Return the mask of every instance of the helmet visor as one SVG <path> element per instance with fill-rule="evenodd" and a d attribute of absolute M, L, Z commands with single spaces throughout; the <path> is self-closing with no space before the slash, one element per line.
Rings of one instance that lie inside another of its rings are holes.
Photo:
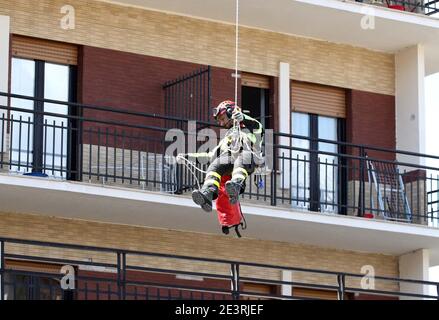
<path fill-rule="evenodd" d="M 216 119 L 219 113 L 219 108 L 213 108 L 212 111 L 213 111 L 212 114 L 215 119 Z"/>
<path fill-rule="evenodd" d="M 218 108 L 214 108 L 213 111 L 213 115 L 214 119 L 217 119 L 219 115 L 223 114 L 227 111 L 226 110 L 225 108 L 216 107 Z"/>

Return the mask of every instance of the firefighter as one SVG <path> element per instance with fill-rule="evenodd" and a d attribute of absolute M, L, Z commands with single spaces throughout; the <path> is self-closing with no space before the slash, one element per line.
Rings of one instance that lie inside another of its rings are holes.
<path fill-rule="evenodd" d="M 236 204 L 239 199 L 239 195 L 244 192 L 246 179 L 255 169 L 255 154 L 258 155 L 262 144 L 263 128 L 261 123 L 253 118 L 243 113 L 241 108 L 231 101 L 227 100 L 222 102 L 214 109 L 213 116 L 219 125 L 228 129 L 239 127 L 239 131 L 235 130 L 235 134 L 227 134 L 211 152 L 207 153 L 196 153 L 181 155 L 187 158 L 209 158 L 211 162 L 207 170 L 206 178 L 200 190 L 194 190 L 192 194 L 193 201 L 205 211 L 208 212 L 212 211 L 212 201 L 217 198 L 222 176 L 227 175 L 232 177 L 225 185 L 225 189 L 229 197 L 230 204 Z M 239 141 L 240 145 L 236 146 L 237 136 L 241 137 Z"/>

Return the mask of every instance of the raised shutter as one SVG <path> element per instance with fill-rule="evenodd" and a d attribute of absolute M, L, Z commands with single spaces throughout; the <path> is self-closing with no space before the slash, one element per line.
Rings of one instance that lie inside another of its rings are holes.
<path fill-rule="evenodd" d="M 270 295 L 274 293 L 276 289 L 277 288 L 273 285 L 266 284 L 260 283 L 249 283 L 246 282 L 242 283 L 242 291 L 245 292 L 249 292 L 264 295 Z M 264 299 L 264 298 L 248 296 L 244 295 L 242 299 L 249 300 L 257 300 Z"/>
<path fill-rule="evenodd" d="M 304 288 L 293 288 L 293 296 L 303 298 L 321 299 L 328 300 L 337 300 L 337 292 L 335 291 L 323 290 Z"/>
<path fill-rule="evenodd" d="M 37 60 L 41 60 L 56 63 L 70 65 L 77 65 L 78 48 L 76 45 L 65 43 L 29 37 L 13 35 L 12 40 L 12 56 L 14 57 Z"/>
<path fill-rule="evenodd" d="M 249 73 L 242 73 L 241 76 L 241 85 L 244 86 L 261 88 L 265 89 L 269 89 L 269 77 L 267 76 Z"/>
<path fill-rule="evenodd" d="M 59 265 L 56 265 L 52 264 L 35 262 L 20 260 L 6 260 L 5 262 L 6 267 L 14 270 L 29 271 L 33 272 L 54 273 L 60 273 L 61 267 L 63 266 Z"/>
<path fill-rule="evenodd" d="M 292 111 L 308 113 L 334 117 L 341 118 L 346 118 L 346 94 L 345 89 L 341 88 L 295 81 L 292 81 L 291 86 L 291 97 Z"/>

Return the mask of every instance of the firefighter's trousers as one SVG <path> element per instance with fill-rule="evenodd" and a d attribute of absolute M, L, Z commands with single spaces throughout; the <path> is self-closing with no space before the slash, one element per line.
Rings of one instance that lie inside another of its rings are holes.
<path fill-rule="evenodd" d="M 238 183 L 241 187 L 241 194 L 245 189 L 245 180 L 255 170 L 255 164 L 252 151 L 243 150 L 236 156 L 232 156 L 228 152 L 223 154 L 218 157 L 209 165 L 204 183 L 201 189 L 204 192 L 212 192 L 212 199 L 216 199 L 218 194 L 221 178 L 224 175 L 230 175 L 233 182 Z"/>

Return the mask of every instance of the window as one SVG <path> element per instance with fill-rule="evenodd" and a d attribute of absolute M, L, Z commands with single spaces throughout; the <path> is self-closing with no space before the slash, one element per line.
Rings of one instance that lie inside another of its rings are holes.
<path fill-rule="evenodd" d="M 62 300 L 63 295 L 58 280 L 48 277 L 40 277 L 32 275 L 26 275 L 9 273 L 5 275 L 5 300 Z"/>
<path fill-rule="evenodd" d="M 310 152 L 299 150 L 292 150 L 290 155 L 292 164 L 292 168 L 291 172 L 292 178 L 291 184 L 292 202 L 293 206 L 307 209 L 309 208 L 310 188 L 310 181 L 309 177 L 310 167 Z M 310 117 L 308 114 L 300 113 L 293 113 L 292 118 L 292 126 L 293 130 L 292 133 L 299 136 L 310 137 Z M 309 150 L 310 146 L 310 141 L 305 139 L 293 138 L 292 145 L 297 148 Z"/>
<path fill-rule="evenodd" d="M 32 168 L 31 164 L 33 160 L 33 152 L 34 148 L 33 143 L 34 117 L 33 113 L 22 112 L 13 110 L 10 114 L 11 124 L 10 123 L 11 142 L 11 163 L 14 164 L 11 168 L 12 171 L 28 172 Z M 30 60 L 13 58 L 11 68 L 12 72 L 11 83 L 11 93 L 14 94 L 29 96 L 33 97 L 35 94 L 35 79 L 36 65 L 35 61 Z M 11 98 L 11 107 L 29 110 L 34 110 L 34 101 L 25 99 Z"/>
<path fill-rule="evenodd" d="M 77 156 L 79 148 L 78 132 L 72 129 L 76 129 L 76 121 L 67 119 L 65 115 L 75 115 L 79 113 L 75 108 L 60 104 L 45 103 L 37 100 L 31 100 L 12 98 L 10 107 L 22 110 L 12 110 L 9 115 L 11 123 L 9 127 L 11 152 L 10 157 L 10 170 L 22 173 L 35 172 L 44 173 L 50 176 L 71 179 L 76 179 Z M 66 102 L 75 102 L 76 90 L 76 69 L 78 53 L 78 49 L 76 45 L 42 39 L 13 35 L 11 49 L 12 53 L 11 70 L 11 93 L 42 99 L 48 99 Z M 67 175 L 66 171 L 75 173 Z"/>
<path fill-rule="evenodd" d="M 60 285 L 60 277 L 55 277 L 48 274 L 59 274 L 60 272 L 61 266 L 55 265 L 22 261 L 16 261 L 6 261 L 5 265 L 7 270 L 4 277 L 5 290 L 4 294 L 5 300 L 59 300 L 63 299 L 63 291 Z"/>
<path fill-rule="evenodd" d="M 320 210 L 326 212 L 335 212 L 337 208 L 338 190 L 337 191 L 338 181 L 338 170 L 339 166 L 338 157 L 332 154 L 338 153 L 338 144 L 318 142 L 318 151 L 328 152 L 319 154 L 317 159 L 319 168 L 319 188 Z M 337 119 L 323 116 L 318 116 L 317 120 L 318 124 L 318 138 L 325 140 L 338 141 L 338 132 Z"/>
<path fill-rule="evenodd" d="M 12 98 L 10 107 L 24 109 L 23 111 L 12 110 L 10 114 L 11 124 L 10 128 L 11 164 L 10 170 L 23 173 L 30 172 L 41 172 L 50 176 L 66 178 L 66 170 L 68 166 L 68 150 L 74 150 L 68 143 L 74 142 L 68 134 L 72 132 L 67 129 L 73 124 L 67 118 L 61 116 L 69 114 L 69 107 L 61 104 L 46 103 L 18 98 Z M 67 102 L 74 100 L 74 84 L 76 77 L 75 67 L 38 60 L 32 60 L 14 57 L 11 64 L 11 93 L 21 95 Z M 49 115 L 44 115 L 39 112 L 52 113 Z M 29 110 L 34 112 L 25 112 Z"/>
<path fill-rule="evenodd" d="M 292 133 L 296 136 L 303 136 L 304 138 L 297 137 L 292 139 L 292 146 L 301 150 L 293 150 L 290 155 L 291 163 L 291 186 L 292 206 L 314 211 L 329 212 L 333 213 L 339 211 L 341 199 L 339 184 L 341 177 L 341 171 L 340 160 L 337 156 L 340 150 L 338 145 L 333 143 L 316 141 L 319 139 L 328 140 L 336 142 L 343 139 L 343 120 L 332 117 L 296 112 L 292 112 Z"/>
<path fill-rule="evenodd" d="M 293 207 L 314 211 L 345 214 L 346 181 L 343 166 L 344 159 L 340 159 L 337 154 L 344 152 L 343 148 L 334 143 L 317 141 L 318 139 L 334 141 L 344 141 L 344 119 L 346 115 L 346 91 L 342 88 L 298 81 L 291 81 L 291 94 L 292 114 L 291 125 L 293 134 L 304 138 L 292 138 L 292 146 L 301 150 L 294 150 L 285 155 L 283 167 L 283 172 L 289 172 L 289 176 L 285 180 L 289 179 L 291 196 Z"/>

